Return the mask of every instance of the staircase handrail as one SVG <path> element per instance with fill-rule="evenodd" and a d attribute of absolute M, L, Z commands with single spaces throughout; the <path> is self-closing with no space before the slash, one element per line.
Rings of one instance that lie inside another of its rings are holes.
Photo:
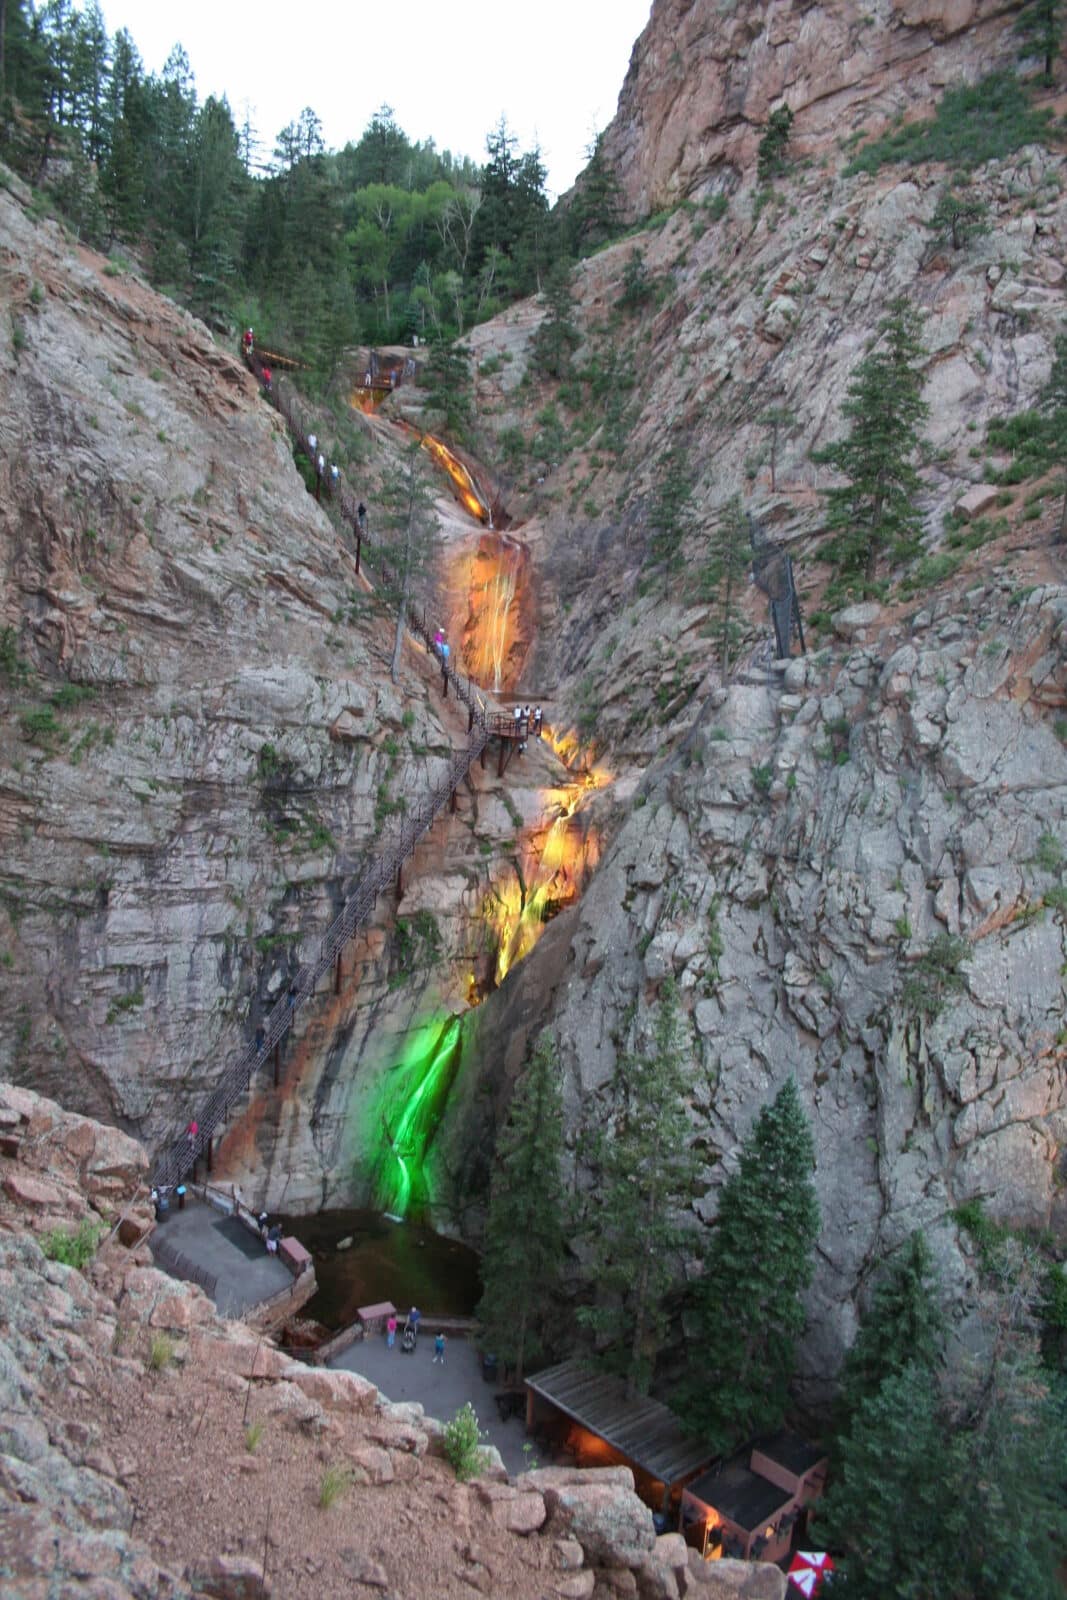
<path fill-rule="evenodd" d="M 315 961 L 301 966 L 286 992 L 278 998 L 262 1025 L 263 1039 L 246 1045 L 223 1074 L 197 1119 L 197 1132 L 174 1139 L 155 1163 L 154 1180 L 156 1188 L 169 1188 L 179 1183 L 192 1169 L 236 1101 L 249 1090 L 252 1078 L 292 1027 L 296 1011 L 312 994 L 343 948 L 368 919 L 380 893 L 393 880 L 399 868 L 412 853 L 483 751 L 489 736 L 484 726 L 474 727 L 469 745 L 451 757 L 447 777 L 435 784 L 416 810 L 401 822 L 394 838 L 379 852 L 353 888 L 340 911 L 323 934 Z"/>

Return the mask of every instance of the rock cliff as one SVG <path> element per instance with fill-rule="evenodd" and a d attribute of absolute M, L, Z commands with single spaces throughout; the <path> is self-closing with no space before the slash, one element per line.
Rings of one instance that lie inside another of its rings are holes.
<path fill-rule="evenodd" d="M 689 1221 L 697 1245 L 741 1137 L 786 1074 L 796 1074 L 814 1121 L 824 1225 L 804 1360 L 810 1398 L 824 1394 L 873 1266 L 918 1224 L 931 1231 L 948 1289 L 966 1306 L 970 1266 L 950 1213 L 976 1195 L 1003 1217 L 1064 1230 L 1063 900 L 1067 818 L 1063 569 L 1051 483 L 1002 485 L 1009 458 L 986 442 L 989 420 L 1035 403 L 1065 309 L 1066 172 L 1054 137 L 991 159 L 970 176 L 991 230 L 958 251 L 931 226 L 947 168 L 930 162 L 850 176 L 828 135 L 927 105 L 940 87 L 1015 57 L 1004 8 L 885 6 L 866 21 L 844 8 L 656 4 L 606 143 L 635 210 L 685 195 L 683 204 L 575 269 L 576 373 L 569 389 L 535 373 L 530 340 L 546 311 L 533 302 L 473 331 L 481 441 L 532 567 L 536 627 L 519 690 L 546 699 L 561 748 L 596 747 L 615 779 L 592 811 L 603 847 L 596 877 L 465 1028 L 453 1100 L 431 1157 L 432 1188 L 474 1237 L 495 1125 L 531 1037 L 546 1024 L 561 1038 L 571 1128 L 610 1117 L 612 1068 L 668 971 L 680 980 L 697 1074 L 690 1115 L 707 1182 Z M 278 427 L 235 362 L 175 308 L 29 218 L 11 192 L 1 194 L 8 316 L 0 321 L 5 588 L 3 841 L 4 1071 L 155 1140 L 183 1122 L 326 920 L 399 800 L 417 790 L 466 734 L 413 651 L 396 690 L 387 682 L 388 633 L 367 608 L 339 535 L 305 495 Z M 485 908 L 528 897 L 522 835 L 546 831 L 544 793 L 565 776 L 546 749 L 499 785 L 487 771 L 422 849 L 400 910 L 413 920 L 401 940 L 389 906 L 301 1029 L 279 1093 L 262 1093 L 222 1149 L 227 1171 L 286 1209 L 367 1198 L 375 1153 L 396 1134 L 386 1107 L 406 1033 L 492 987 L 500 936 Z M 903 293 L 922 313 L 929 423 L 922 469 L 923 557 L 870 609 L 823 617 L 822 492 L 833 480 L 812 452 L 839 434 L 846 384 L 892 298 Z M 713 522 L 736 493 L 767 540 L 793 553 L 812 647 L 804 660 L 772 663 L 763 595 L 745 591 L 737 662 L 723 674 L 696 576 Z M 649 569 L 650 510 L 672 445 L 688 452 L 696 508 L 676 582 Z M 788 88 L 799 157 L 767 195 L 752 181 L 758 122 Z M 636 249 L 648 282 L 626 301 Z M 375 433 L 359 471 L 379 470 Z"/>
<path fill-rule="evenodd" d="M 655 0 L 647 27 L 635 45 L 615 116 L 604 133 L 604 157 L 617 173 L 632 214 L 639 218 L 684 199 L 736 188 L 755 167 L 757 145 L 770 112 L 784 102 L 795 115 L 795 146 L 808 155 L 818 155 L 862 129 L 880 133 L 889 122 L 926 115 L 932 99 L 947 85 L 975 81 L 997 66 L 1012 64 L 1019 50 L 1008 21 L 1017 8 L 997 0 L 880 0 L 865 8 L 842 1 L 774 0 L 769 4 L 720 4 L 705 0 Z"/>

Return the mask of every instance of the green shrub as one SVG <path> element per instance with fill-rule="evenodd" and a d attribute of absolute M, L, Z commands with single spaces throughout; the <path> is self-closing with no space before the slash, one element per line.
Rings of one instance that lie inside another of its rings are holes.
<path fill-rule="evenodd" d="M 913 974 L 903 985 L 902 1002 L 905 1010 L 914 1016 L 934 1020 L 940 1013 L 949 996 L 964 991 L 966 984 L 961 968 L 970 959 L 971 949 L 967 939 L 947 934 L 937 936 L 917 963 Z"/>
<path fill-rule="evenodd" d="M 764 796 L 768 795 L 772 786 L 773 778 L 772 768 L 768 765 L 761 765 L 751 768 L 752 783 L 758 795 Z"/>
<path fill-rule="evenodd" d="M 23 738 L 44 748 L 48 748 L 65 740 L 66 732 L 57 719 L 53 707 L 37 707 L 22 713 L 19 718 L 20 728 Z"/>
<path fill-rule="evenodd" d="M 1033 110 L 1022 86 L 1011 73 L 999 72 L 990 75 L 978 83 L 945 91 L 932 119 L 903 126 L 863 148 L 845 167 L 846 177 L 862 172 L 875 173 L 882 165 L 904 163 L 912 165 L 941 161 L 969 170 L 991 160 L 1004 158 L 1027 143 L 1048 144 L 1054 136 L 1050 112 Z"/>
<path fill-rule="evenodd" d="M 262 1420 L 255 1420 L 246 1427 L 244 1436 L 246 1449 L 249 1454 L 255 1454 L 263 1435 L 265 1425 Z"/>
<path fill-rule="evenodd" d="M 86 1217 L 75 1231 L 55 1229 L 42 1236 L 39 1243 L 46 1257 L 68 1266 L 83 1270 L 95 1254 L 101 1239 L 107 1231 L 107 1224 Z"/>
<path fill-rule="evenodd" d="M 1063 845 L 1057 836 L 1049 830 L 1044 830 L 1039 838 L 1034 857 L 1035 864 L 1043 871 L 1054 874 L 1063 866 L 1065 858 Z"/>
<path fill-rule="evenodd" d="M 487 1455 L 481 1444 L 482 1435 L 477 1416 L 471 1403 L 467 1402 L 455 1414 L 444 1430 L 444 1446 L 445 1454 L 460 1481 L 467 1481 L 486 1469 Z"/>
<path fill-rule="evenodd" d="M 997 483 L 1015 484 L 1041 475 L 1055 465 L 1059 457 L 1059 445 L 1053 419 L 1035 410 L 1025 410 L 1009 418 L 993 419 L 987 428 L 987 444 L 991 449 L 1011 454 L 1012 459 L 1007 468 L 991 475 Z"/>

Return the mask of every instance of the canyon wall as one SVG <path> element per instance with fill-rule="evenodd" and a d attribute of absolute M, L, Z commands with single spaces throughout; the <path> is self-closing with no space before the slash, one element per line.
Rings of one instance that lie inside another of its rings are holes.
<path fill-rule="evenodd" d="M 755 171 L 757 147 L 770 112 L 785 102 L 795 115 L 794 144 L 806 156 L 820 155 L 863 129 L 876 134 L 892 121 L 926 115 L 932 100 L 948 85 L 977 80 L 995 68 L 1013 65 L 1019 49 L 1010 24 L 1018 8 L 998 0 L 875 0 L 863 8 L 845 1 L 771 0 L 771 4 L 715 3 L 711 0 L 654 0 L 650 22 L 636 43 L 615 116 L 604 133 L 603 155 L 617 174 L 631 215 L 640 218 L 686 198 L 698 198 L 722 188 L 729 192 Z"/>

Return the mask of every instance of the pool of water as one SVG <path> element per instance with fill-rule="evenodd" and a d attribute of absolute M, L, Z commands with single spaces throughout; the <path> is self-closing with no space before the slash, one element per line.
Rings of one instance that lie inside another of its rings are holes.
<path fill-rule="evenodd" d="M 313 1254 L 318 1290 L 301 1314 L 334 1332 L 353 1323 L 359 1306 L 390 1300 L 402 1311 L 415 1303 L 423 1312 L 462 1316 L 472 1315 L 481 1293 L 478 1255 L 470 1248 L 415 1222 L 395 1223 L 377 1213 L 363 1210 L 337 1210 L 302 1216 L 280 1217 L 285 1233 L 293 1235 Z M 341 1251 L 336 1247 L 348 1237 L 352 1245 Z"/>

